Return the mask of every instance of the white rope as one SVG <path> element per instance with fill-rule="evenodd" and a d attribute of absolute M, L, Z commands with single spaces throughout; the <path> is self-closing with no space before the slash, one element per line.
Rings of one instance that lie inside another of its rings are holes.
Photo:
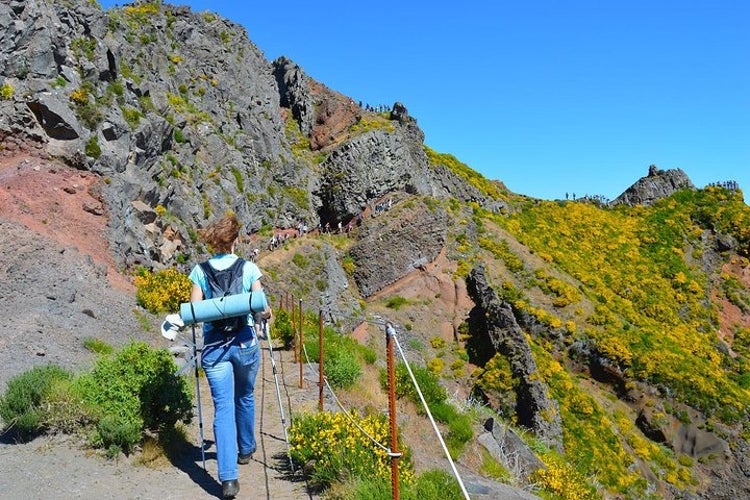
<path fill-rule="evenodd" d="M 303 341 L 302 346 L 306 361 L 308 365 L 313 372 L 313 374 L 319 378 L 319 374 L 317 370 L 314 368 L 314 364 L 310 361 L 306 348 Z"/>
<path fill-rule="evenodd" d="M 394 457 L 400 457 L 402 454 L 399 452 L 395 453 L 389 448 L 383 445 L 377 441 L 374 437 L 369 434 L 356 422 L 336 396 L 333 390 L 328 382 L 327 377 L 324 377 L 324 381 L 326 385 L 331 393 L 334 400 L 339 407 L 347 418 L 367 437 L 378 447 L 385 451 L 389 456 Z"/>
<path fill-rule="evenodd" d="M 378 447 L 387 453 L 391 457 L 401 457 L 401 453 L 395 453 L 389 448 L 383 445 L 379 442 L 358 424 L 350 414 L 337 397 L 333 389 L 329 383 L 327 377 L 323 378 L 325 384 L 332 396 L 335 402 L 344 414 L 359 430 L 363 434 Z M 302 345 L 303 351 L 308 365 L 319 378 L 318 370 L 315 370 L 313 363 L 310 362 L 306 348 L 303 341 Z"/>
<path fill-rule="evenodd" d="M 406 358 L 396 335 L 395 329 L 389 323 L 388 328 L 388 332 L 393 338 L 401 356 L 422 403 L 440 443 L 463 493 L 466 500 L 470 500 L 468 493 L 452 459 L 443 439 L 431 413 L 414 375 Z"/>

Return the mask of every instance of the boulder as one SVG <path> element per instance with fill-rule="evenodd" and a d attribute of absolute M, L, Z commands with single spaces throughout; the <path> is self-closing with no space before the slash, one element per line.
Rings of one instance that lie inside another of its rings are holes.
<path fill-rule="evenodd" d="M 651 165 L 647 176 L 641 178 L 632 185 L 624 192 L 611 202 L 612 205 L 623 204 L 632 205 L 650 205 L 660 199 L 665 198 L 682 189 L 695 189 L 695 187 L 683 170 L 677 169 L 662 170 L 654 165 Z"/>

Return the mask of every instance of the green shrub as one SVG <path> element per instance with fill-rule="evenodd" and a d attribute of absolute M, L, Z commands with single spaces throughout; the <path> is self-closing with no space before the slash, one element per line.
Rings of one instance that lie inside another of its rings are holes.
<path fill-rule="evenodd" d="M 93 370 L 80 378 L 80 386 L 85 401 L 97 410 L 99 418 L 93 440 L 95 445 L 105 448 L 116 447 L 127 453 L 140 441 L 144 429 L 159 430 L 172 427 L 180 420 L 189 422 L 192 417 L 192 397 L 187 379 L 174 375 L 177 368 L 170 353 L 163 349 L 152 349 L 142 342 L 131 342 L 113 357 L 99 358 Z"/>
<path fill-rule="evenodd" d="M 344 271 L 348 276 L 352 276 L 356 268 L 356 265 L 352 257 L 346 254 L 342 260 L 341 265 Z"/>
<path fill-rule="evenodd" d="M 445 389 L 439 382 L 436 376 L 427 369 L 423 367 L 412 367 L 412 372 L 426 402 L 431 411 L 434 406 L 445 401 L 447 397 L 447 393 Z M 421 402 L 418 394 L 404 363 L 398 362 L 395 368 L 395 390 L 397 398 L 407 397 L 421 408 Z M 384 389 L 387 390 L 387 372 L 383 369 L 380 374 L 381 384 Z"/>
<path fill-rule="evenodd" d="M 87 337 L 83 342 L 84 347 L 90 351 L 102 355 L 110 355 L 113 351 L 113 347 L 100 339 L 91 337 Z"/>
<path fill-rule="evenodd" d="M 360 361 L 372 364 L 377 359 L 377 355 L 373 350 L 361 345 L 354 339 L 348 336 L 340 334 L 330 326 L 324 326 L 323 331 L 324 359 L 324 373 L 333 388 L 350 388 L 355 384 L 362 372 Z M 308 312 L 303 318 L 303 338 L 305 349 L 302 355 L 305 360 L 316 364 L 319 358 L 319 321 L 317 313 Z M 292 328 L 279 321 L 279 314 L 275 323 L 277 331 Z"/>
<path fill-rule="evenodd" d="M 139 110 L 135 108 L 126 106 L 122 106 L 121 109 L 124 118 L 126 122 L 127 122 L 131 129 L 136 129 L 140 122 L 140 120 L 143 116 Z"/>
<path fill-rule="evenodd" d="M 454 412 L 448 423 L 449 429 L 445 439 L 446 445 L 452 458 L 457 459 L 463 451 L 466 445 L 473 437 L 472 421 L 469 415 L 464 413 Z"/>
<path fill-rule="evenodd" d="M 242 174 L 242 172 L 236 167 L 232 169 L 233 176 L 234 176 L 238 192 L 240 193 L 244 193 L 245 189 L 244 188 L 244 180 Z"/>
<path fill-rule="evenodd" d="M 92 135 L 87 142 L 85 147 L 85 151 L 86 155 L 92 158 L 97 159 L 101 156 L 101 148 L 98 143 L 98 138 L 94 135 Z"/>
<path fill-rule="evenodd" d="M 174 129 L 174 131 L 173 136 L 176 143 L 181 144 L 186 142 L 187 140 L 185 137 L 184 132 L 180 129 Z"/>
<path fill-rule="evenodd" d="M 400 309 L 404 305 L 409 301 L 401 296 L 392 296 L 387 299 L 386 303 L 386 307 L 396 310 Z"/>
<path fill-rule="evenodd" d="M 435 420 L 448 424 L 449 429 L 445 440 L 452 457 L 456 458 L 461 452 L 465 444 L 473 438 L 472 422 L 470 416 L 457 410 L 453 405 L 447 402 L 447 393 L 444 387 L 440 384 L 436 375 L 426 368 L 422 367 L 412 367 L 412 371 L 430 412 Z M 395 370 L 396 394 L 398 398 L 407 397 L 416 404 L 418 413 L 425 413 L 420 398 L 404 364 L 398 363 Z M 382 387 L 387 391 L 387 374 L 384 368 L 380 374 Z"/>
<path fill-rule="evenodd" d="M 298 253 L 297 253 L 292 257 L 292 261 L 298 268 L 303 269 L 307 268 L 309 264 L 309 260 L 305 255 Z"/>
<path fill-rule="evenodd" d="M 377 353 L 375 350 L 365 346 L 360 346 L 360 351 L 362 355 L 362 359 L 369 365 L 374 364 L 377 360 Z"/>
<path fill-rule="evenodd" d="M 464 498 L 460 486 L 455 478 L 445 471 L 436 469 L 426 471 L 418 476 L 412 486 L 407 489 L 405 499 L 418 500 L 424 499 L 445 500 L 456 500 Z"/>
<path fill-rule="evenodd" d="M 337 345 L 333 344 L 325 351 L 324 364 L 324 373 L 330 385 L 334 388 L 342 388 L 347 389 L 352 387 L 360 376 L 362 371 L 356 357 L 355 352 L 342 345 Z"/>
<path fill-rule="evenodd" d="M 281 341 L 284 347 L 290 347 L 293 343 L 295 338 L 296 332 L 293 328 L 290 312 L 285 310 L 279 310 L 274 313 L 274 317 L 271 334 L 273 339 L 277 339 Z"/>
<path fill-rule="evenodd" d="M 0 417 L 3 421 L 5 430 L 12 428 L 22 439 L 29 438 L 41 433 L 48 428 L 48 424 L 50 420 L 49 406 L 45 404 L 47 399 L 53 391 L 56 384 L 62 381 L 68 382 L 72 377 L 71 373 L 56 365 L 51 364 L 33 368 L 12 378 L 8 383 L 5 395 L 0 400 Z"/>
<path fill-rule="evenodd" d="M 400 498 L 404 500 L 460 500 L 464 498 L 463 494 L 457 481 L 447 472 L 435 469 L 426 471 L 413 479 L 413 481 L 400 483 Z M 351 480 L 341 486 L 333 487 L 326 492 L 326 499 L 331 500 L 390 500 L 392 496 L 392 487 L 389 479 L 378 477 L 364 477 Z"/>
<path fill-rule="evenodd" d="M 95 56 L 95 52 L 97 41 L 93 38 L 80 37 L 75 39 L 71 41 L 71 48 L 76 57 L 79 58 L 84 57 L 90 61 L 93 61 Z"/>

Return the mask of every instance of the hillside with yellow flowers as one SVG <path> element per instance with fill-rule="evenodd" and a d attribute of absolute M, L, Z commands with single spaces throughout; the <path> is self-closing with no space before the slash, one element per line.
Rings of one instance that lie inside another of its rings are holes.
<path fill-rule="evenodd" d="M 66 370 L 86 370 L 96 357 L 89 348 L 141 339 L 160 350 L 168 343 L 158 335 L 160 320 L 189 298 L 188 272 L 211 254 L 198 230 L 229 211 L 243 223 L 236 253 L 257 262 L 274 306 L 290 294 L 303 307 L 306 349 L 314 354 L 318 317 L 325 323 L 329 353 L 326 368 L 341 401 L 379 432 L 387 405 L 382 327 L 390 323 L 399 334 L 453 459 L 475 478 L 545 498 L 750 498 L 750 209 L 734 181 L 695 187 L 683 171 L 660 171 L 655 165 L 612 203 L 600 197 L 546 201 L 509 191 L 500 180 L 488 180 L 450 154 L 435 151 L 424 144 L 424 134 L 402 102 L 377 111 L 314 80 L 289 58 L 268 61 L 239 25 L 214 14 L 147 0 L 105 10 L 90 0 L 22 0 L 0 10 L 0 29 L 10 34 L 0 50 L 0 244 L 4 261 L 0 308 L 8 332 L 0 342 L 1 385 L 28 369 L 53 362 Z M 380 461 L 359 457 L 359 477 L 350 459 L 363 448 L 332 407 L 324 413 L 294 417 L 290 429 L 300 468 L 328 498 L 371 498 L 388 484 L 361 471 L 384 471 Z M 455 484 L 441 475 L 447 468 L 420 401 L 399 364 L 397 416 L 410 467 L 405 477 L 433 490 L 426 498 L 453 498 Z M 56 392 L 30 410 L 49 417 L 37 431 L 93 424 L 96 414 L 46 414 L 77 400 L 52 383 Z M 140 452 L 148 437 L 129 427 L 128 443 L 113 443 L 107 453 Z M 3 421 L 3 459 L 19 456 L 10 437 L 17 420 Z M 289 334 L 295 326 L 280 313 L 274 328 Z M 14 468 L 28 471 L 34 448 Z M 204 494 L 196 480 L 179 492 Z M 147 483 L 131 468 L 133 489 Z M 320 437 L 336 436 L 342 446 L 322 443 Z"/>

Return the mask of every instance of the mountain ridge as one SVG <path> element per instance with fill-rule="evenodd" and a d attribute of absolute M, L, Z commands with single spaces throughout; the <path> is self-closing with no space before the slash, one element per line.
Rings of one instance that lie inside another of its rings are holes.
<path fill-rule="evenodd" d="M 12 89 L 10 98 L 0 99 L 2 154 L 9 162 L 2 172 L 4 194 L 21 193 L 30 183 L 22 177 L 37 168 L 63 177 L 49 200 L 73 199 L 77 210 L 101 223 L 108 249 L 84 247 L 80 250 L 107 264 L 109 279 L 143 266 L 156 271 L 173 267 L 183 270 L 206 254 L 194 240 L 194 228 L 230 208 L 243 219 L 246 247 L 257 246 L 272 291 L 294 289 L 344 330 L 355 327 L 354 318 L 369 314 L 388 315 L 406 332 L 417 325 L 429 344 L 429 331 L 460 350 L 475 336 L 488 333 L 486 326 L 474 324 L 466 334 L 464 322 L 479 311 L 467 298 L 464 277 L 482 261 L 492 259 L 486 275 L 519 329 L 535 339 L 525 350 L 537 359 L 539 377 L 552 377 L 556 363 L 611 389 L 619 406 L 630 405 L 636 431 L 620 432 L 631 449 L 644 437 L 690 458 L 694 465 L 665 467 L 658 478 L 642 456 L 635 461 L 649 486 L 665 496 L 699 494 L 717 498 L 748 491 L 744 451 L 748 443 L 734 423 L 713 422 L 707 411 L 670 400 L 671 388 L 646 369 L 635 367 L 621 351 L 627 347 L 605 327 L 618 321 L 603 305 L 639 291 L 634 282 L 609 296 L 596 279 L 565 264 L 550 244 L 560 245 L 558 238 L 537 244 L 532 223 L 522 219 L 536 212 L 562 218 L 533 221 L 555 235 L 566 217 L 582 217 L 580 225 L 606 234 L 647 212 L 666 228 L 676 219 L 690 236 L 689 223 L 702 232 L 673 245 L 691 247 L 683 254 L 716 283 L 704 303 L 723 302 L 718 329 L 685 302 L 683 310 L 658 312 L 676 329 L 681 315 L 691 319 L 709 336 L 717 329 L 723 342 L 701 354 L 736 359 L 747 327 L 747 275 L 748 237 L 740 225 L 713 218 L 703 197 L 717 196 L 723 204 L 733 203 L 741 190 L 696 189 L 682 171 L 650 169 L 612 204 L 591 200 L 546 202 L 510 192 L 502 183 L 485 179 L 452 156 L 431 151 L 423 143 L 424 136 L 402 103 L 383 113 L 368 111 L 309 77 L 286 57 L 268 63 L 238 25 L 209 13 L 197 14 L 159 2 L 143 2 L 103 12 L 88 1 L 52 2 L 29 0 L 0 5 L 0 24 L 13 44 L 0 51 L 4 89 Z M 27 195 L 3 203 L 2 217 L 19 220 L 56 240 L 66 231 L 52 234 L 55 209 L 63 219 L 70 212 L 48 207 L 37 212 Z M 265 249 L 265 239 L 280 232 L 293 235 L 301 223 L 319 233 L 287 242 L 282 253 Z M 679 266 L 671 275 L 675 288 L 689 296 L 696 271 Z M 476 350 L 467 364 L 488 373 L 496 350 Z M 518 400 L 497 401 L 488 377 L 481 392 L 512 418 Z M 46 161 L 58 158 L 81 173 L 78 182 L 67 168 L 26 163 L 29 152 Z M 471 397 L 474 382 L 464 375 L 445 377 L 463 397 Z M 666 476 L 690 469 L 709 484 L 696 484 Z M 700 207 L 692 218 L 669 212 L 671 203 Z M 427 349 L 410 353 L 424 363 L 440 358 L 440 351 Z M 405 312 L 395 311 L 385 303 L 390 295 L 407 299 Z M 632 316 L 622 326 L 644 332 L 653 326 Z M 660 259 L 668 259 L 647 234 L 642 245 Z M 530 374 L 514 369 L 509 376 L 522 385 L 531 383 Z M 679 427 L 680 410 L 698 424 Z M 585 329 L 605 328 L 606 335 L 584 333 Z M 448 360 L 462 359 L 455 351 L 441 353 Z M 47 223 L 23 216 L 42 212 Z M 552 360 L 537 349 L 549 343 Z M 421 284 L 416 290 L 405 285 L 416 277 Z M 606 240 L 608 245 L 626 247 L 626 242 Z M 349 236 L 335 234 L 340 222 Z M 549 379 L 541 392 L 554 393 Z M 742 365 L 730 371 L 744 377 Z M 570 238 L 571 252 L 582 252 Z M 591 288 L 602 298 L 588 299 Z M 610 389 L 599 389 L 602 402 Z M 527 304 L 514 295 L 521 289 Z M 554 412 L 566 417 L 565 405 Z M 711 473 L 722 480 L 710 484 Z M 321 234 L 327 224 L 333 234 Z"/>

